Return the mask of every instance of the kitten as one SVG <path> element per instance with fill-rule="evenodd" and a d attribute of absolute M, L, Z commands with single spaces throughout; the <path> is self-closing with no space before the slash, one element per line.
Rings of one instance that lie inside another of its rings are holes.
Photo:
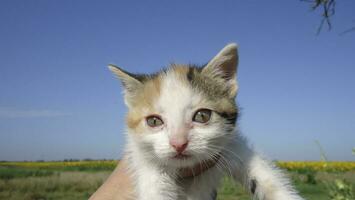
<path fill-rule="evenodd" d="M 225 175 L 229 175 L 241 183 L 252 194 L 255 199 L 266 200 L 302 200 L 281 172 L 270 162 L 262 158 L 249 147 L 245 138 L 239 133 L 237 125 L 238 109 L 235 100 L 238 89 L 236 78 L 238 61 L 237 44 L 229 44 L 218 53 L 207 65 L 200 67 L 188 65 L 172 65 L 167 69 L 152 75 L 139 75 L 129 73 L 113 65 L 109 66 L 110 70 L 119 77 L 124 87 L 124 98 L 129 110 L 127 116 L 127 144 L 124 158 L 120 163 L 115 171 L 101 188 L 92 196 L 90 200 L 127 199 L 150 200 L 212 200 L 216 198 L 216 189 Z"/>

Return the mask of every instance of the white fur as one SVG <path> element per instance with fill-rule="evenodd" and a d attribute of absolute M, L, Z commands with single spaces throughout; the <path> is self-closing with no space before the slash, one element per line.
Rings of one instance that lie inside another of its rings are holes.
<path fill-rule="evenodd" d="M 184 84 L 172 73 L 168 71 L 166 73 L 161 86 L 161 94 L 155 105 L 155 108 L 163 118 L 164 125 L 157 129 L 153 129 L 147 126 L 144 133 L 131 133 L 127 134 L 128 143 L 127 148 L 128 159 L 130 167 L 134 175 L 136 190 L 139 200 L 212 200 L 212 191 L 217 188 L 224 175 L 230 175 L 243 184 L 248 191 L 250 190 L 250 181 L 255 179 L 257 183 L 255 198 L 262 200 L 303 200 L 294 191 L 287 180 L 278 169 L 255 153 L 248 145 L 246 140 L 238 132 L 238 130 L 230 131 L 225 131 L 223 125 L 218 122 L 218 115 L 212 113 L 211 122 L 207 125 L 203 125 L 193 124 L 192 117 L 195 111 L 200 108 L 208 108 L 209 104 L 204 99 L 201 95 L 192 90 L 189 84 Z M 169 144 L 169 138 L 180 131 L 181 127 L 189 126 L 193 126 L 188 134 L 189 144 L 187 147 L 186 152 L 193 155 L 193 159 L 183 160 L 177 160 L 170 158 L 175 154 L 175 150 Z M 197 163 L 210 158 L 212 153 L 219 153 L 221 157 L 215 166 L 194 178 L 181 180 L 177 178 L 177 171 L 179 167 L 192 166 Z M 152 113 L 142 113 L 147 115 Z"/>

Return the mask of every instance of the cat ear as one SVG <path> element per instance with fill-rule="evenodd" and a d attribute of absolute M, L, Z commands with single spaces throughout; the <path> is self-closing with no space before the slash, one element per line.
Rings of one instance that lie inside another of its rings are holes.
<path fill-rule="evenodd" d="M 128 106 L 129 104 L 130 99 L 134 97 L 134 96 L 142 86 L 143 85 L 141 81 L 139 80 L 139 76 L 125 71 L 120 68 L 117 66 L 110 64 L 108 67 L 120 80 L 125 90 L 125 101 Z"/>
<path fill-rule="evenodd" d="M 236 44 L 235 43 L 231 43 L 224 47 L 203 69 L 202 72 L 213 78 L 220 80 L 224 80 L 230 90 L 230 94 L 232 98 L 236 95 L 238 88 L 237 80 L 236 79 L 238 60 L 239 60 L 238 55 L 238 49 Z"/>

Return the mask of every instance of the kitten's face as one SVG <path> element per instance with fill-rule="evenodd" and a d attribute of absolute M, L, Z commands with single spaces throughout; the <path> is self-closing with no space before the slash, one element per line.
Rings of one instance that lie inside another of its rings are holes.
<path fill-rule="evenodd" d="M 127 124 L 130 135 L 145 155 L 144 156 L 162 165 L 181 167 L 191 166 L 217 156 L 233 135 L 237 114 L 237 108 L 234 100 L 237 90 L 237 85 L 235 80 L 237 60 L 236 45 L 230 45 L 225 48 L 203 68 L 199 68 L 182 65 L 173 65 L 167 70 L 154 75 L 146 76 L 132 75 L 116 67 L 110 67 L 121 79 L 125 88 L 125 101 L 129 109 L 127 117 Z"/>

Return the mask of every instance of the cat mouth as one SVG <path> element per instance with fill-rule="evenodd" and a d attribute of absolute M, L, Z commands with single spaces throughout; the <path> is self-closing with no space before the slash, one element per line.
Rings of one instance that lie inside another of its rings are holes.
<path fill-rule="evenodd" d="M 174 159 L 183 160 L 187 159 L 191 157 L 190 155 L 183 154 L 179 153 L 181 154 L 177 154 L 173 157 Z"/>

